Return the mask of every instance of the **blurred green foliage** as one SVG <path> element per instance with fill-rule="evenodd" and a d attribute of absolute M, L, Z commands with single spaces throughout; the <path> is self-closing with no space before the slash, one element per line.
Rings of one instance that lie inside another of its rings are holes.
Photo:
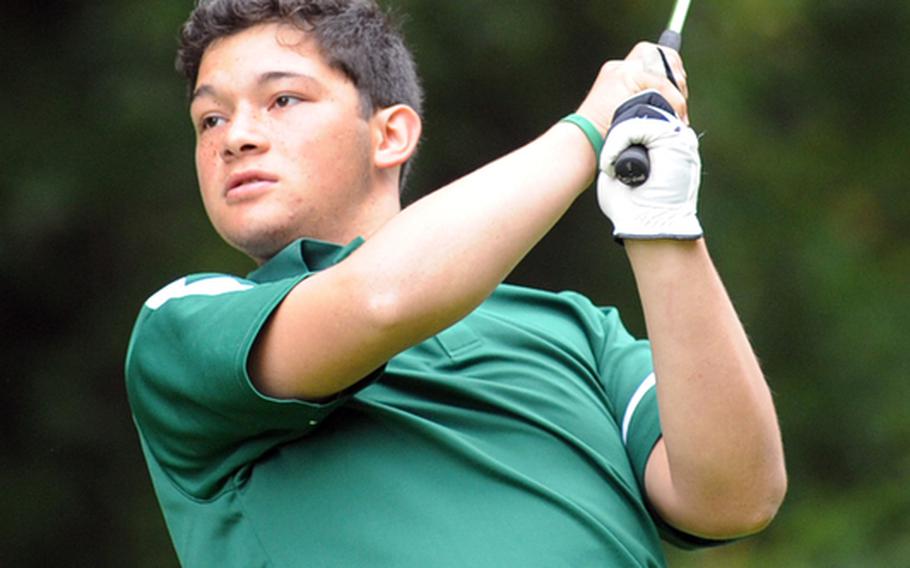
<path fill-rule="evenodd" d="M 713 254 L 765 367 L 776 397 L 788 455 L 792 489 L 776 523 L 761 536 L 713 552 L 669 553 L 674 566 L 900 566 L 910 558 L 910 366 L 905 345 L 910 314 L 910 218 L 908 138 L 910 85 L 909 3 L 896 0 L 777 1 L 745 0 L 728 3 L 694 3 L 684 39 L 694 124 L 703 134 L 704 179 L 700 209 Z M 0 564 L 7 566 L 171 566 L 176 564 L 139 450 L 122 386 L 122 363 L 133 319 L 147 295 L 179 275 L 200 271 L 246 272 L 251 264 L 221 242 L 208 225 L 196 193 L 192 154 L 193 136 L 185 111 L 184 86 L 172 67 L 177 29 L 191 7 L 189 1 L 104 0 L 97 2 L 35 0 L 4 6 L 0 26 L 4 46 L 0 114 L 4 128 L 0 182 L 0 313 L 6 369 L 0 401 Z M 656 37 L 668 17 L 672 2 L 580 0 L 397 0 L 428 91 L 425 141 L 408 196 L 412 200 L 526 141 L 576 107 L 604 59 L 621 57 L 638 39 Z M 619 305 L 633 331 L 644 332 L 631 274 L 589 192 L 516 271 L 510 280 L 555 289 L 576 288 L 602 303 Z"/>

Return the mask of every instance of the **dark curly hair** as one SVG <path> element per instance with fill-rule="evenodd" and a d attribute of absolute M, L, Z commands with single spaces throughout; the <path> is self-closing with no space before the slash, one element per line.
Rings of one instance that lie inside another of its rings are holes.
<path fill-rule="evenodd" d="M 196 6 L 182 27 L 176 65 L 177 70 L 187 79 L 190 95 L 195 87 L 203 54 L 213 41 L 264 23 L 285 22 L 296 26 L 315 40 L 328 64 L 346 75 L 358 90 L 363 114 L 368 118 L 375 110 L 398 104 L 406 104 L 422 115 L 423 94 L 413 57 L 405 44 L 400 31 L 389 15 L 372 0 L 197 0 Z M 402 186 L 408 169 L 407 163 L 402 169 Z"/>

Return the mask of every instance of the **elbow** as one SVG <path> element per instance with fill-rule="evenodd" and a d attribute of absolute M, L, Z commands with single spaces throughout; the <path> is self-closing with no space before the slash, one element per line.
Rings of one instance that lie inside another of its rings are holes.
<path fill-rule="evenodd" d="M 435 320 L 427 310 L 421 308 L 421 303 L 408 295 L 405 291 L 393 287 L 388 289 L 376 288 L 367 291 L 362 295 L 359 309 L 362 315 L 362 321 L 370 337 L 392 352 L 397 352 L 416 344 L 441 330 L 443 326 L 434 326 Z"/>
<path fill-rule="evenodd" d="M 752 517 L 748 526 L 743 527 L 743 533 L 747 535 L 757 533 L 768 527 L 776 517 L 784 501 L 789 486 L 785 469 L 782 464 L 777 470 L 757 493 L 759 497 L 753 506 Z"/>
<path fill-rule="evenodd" d="M 717 516 L 718 523 L 704 537 L 723 540 L 746 537 L 762 532 L 774 521 L 784 501 L 788 486 L 786 471 L 782 466 L 762 480 L 754 482 L 751 487 L 742 488 L 739 497 L 727 499 L 727 505 L 720 508 L 726 511 Z"/>
<path fill-rule="evenodd" d="M 397 289 L 378 289 L 374 288 L 365 291 L 362 295 L 360 309 L 365 323 L 379 335 L 387 338 L 396 335 L 399 330 L 407 328 L 409 319 L 408 311 L 409 307 L 403 293 Z"/>
<path fill-rule="evenodd" d="M 689 499 L 681 501 L 675 515 L 664 515 L 664 519 L 681 531 L 706 539 L 722 541 L 747 537 L 761 532 L 773 522 L 784 501 L 787 489 L 786 473 L 782 467 L 762 476 L 752 477 L 748 481 L 726 482 L 715 479 L 710 488 L 691 494 Z"/>
<path fill-rule="evenodd" d="M 763 531 L 774 521 L 782 504 L 786 490 L 784 488 L 769 494 L 764 501 L 752 504 L 749 508 L 745 509 L 739 517 L 731 521 L 725 529 L 725 538 L 736 538 L 745 537 L 757 534 Z"/>
<path fill-rule="evenodd" d="M 333 269 L 336 281 L 332 284 L 343 300 L 347 311 L 354 317 L 362 330 L 382 333 L 388 330 L 393 330 L 400 326 L 406 317 L 406 311 L 408 306 L 407 293 L 400 280 L 376 274 L 372 267 L 359 264 L 352 261 L 345 261 Z"/>
<path fill-rule="evenodd" d="M 427 290 L 417 286 L 412 286 L 406 282 L 393 281 L 389 283 L 368 285 L 359 297 L 359 308 L 362 312 L 364 322 L 376 337 L 381 337 L 383 342 L 403 348 L 409 347 L 432 336 L 455 323 L 468 314 L 479 302 L 461 302 L 449 295 L 441 294 L 436 290 Z"/>
<path fill-rule="evenodd" d="M 788 488 L 788 479 L 783 455 L 781 453 L 778 458 L 769 463 L 764 475 L 757 477 L 752 492 L 754 497 L 751 503 L 751 514 L 747 517 L 749 522 L 739 531 L 744 535 L 749 535 L 757 533 L 768 527 L 774 520 L 783 504 Z"/>

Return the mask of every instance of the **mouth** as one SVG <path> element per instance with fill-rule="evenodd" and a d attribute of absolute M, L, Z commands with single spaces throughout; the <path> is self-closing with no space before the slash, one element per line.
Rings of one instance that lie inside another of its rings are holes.
<path fill-rule="evenodd" d="M 225 187 L 225 195 L 235 198 L 243 197 L 243 195 L 257 193 L 268 188 L 279 180 L 277 177 L 269 173 L 258 171 L 239 172 L 229 177 Z"/>

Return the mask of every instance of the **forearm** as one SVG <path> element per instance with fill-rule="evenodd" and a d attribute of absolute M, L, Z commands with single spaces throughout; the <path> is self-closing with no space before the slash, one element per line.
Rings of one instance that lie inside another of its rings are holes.
<path fill-rule="evenodd" d="M 408 341 L 436 332 L 473 310 L 553 226 L 582 191 L 591 183 L 596 167 L 594 155 L 586 138 L 574 125 L 558 124 L 530 144 L 429 195 L 407 208 L 372 235 L 356 254 L 356 260 L 373 274 L 370 285 L 380 303 L 389 307 L 389 319 L 396 321 L 403 332 L 412 336 Z"/>
<path fill-rule="evenodd" d="M 707 252 L 704 241 L 629 241 L 626 246 L 641 296 L 649 337 L 652 343 L 664 445 L 672 497 L 659 504 L 667 520 L 697 533 L 712 536 L 729 536 L 739 532 L 751 532 L 770 520 L 782 497 L 786 484 L 781 440 L 771 395 L 749 341 Z"/>
<path fill-rule="evenodd" d="M 377 253 L 376 260 L 389 268 L 381 278 L 382 287 L 395 297 L 390 299 L 394 321 L 405 322 L 406 332 L 419 336 L 438 331 L 441 323 L 454 321 L 476 307 L 558 220 L 583 189 L 590 185 L 597 169 L 597 159 L 587 139 L 575 125 L 559 123 L 534 142 L 431 195 L 405 210 L 373 236 L 360 254 Z M 639 44 L 624 62 L 612 61 L 603 66 L 593 87 L 579 109 L 579 113 L 588 118 L 603 135 L 609 126 L 616 107 L 630 95 L 648 89 L 660 90 L 680 114 L 686 114 L 685 98 L 666 78 L 644 72 L 640 59 L 653 52 L 653 46 Z M 398 301 L 398 293 L 406 293 L 407 301 Z M 675 60 L 682 78 L 681 62 Z"/>

